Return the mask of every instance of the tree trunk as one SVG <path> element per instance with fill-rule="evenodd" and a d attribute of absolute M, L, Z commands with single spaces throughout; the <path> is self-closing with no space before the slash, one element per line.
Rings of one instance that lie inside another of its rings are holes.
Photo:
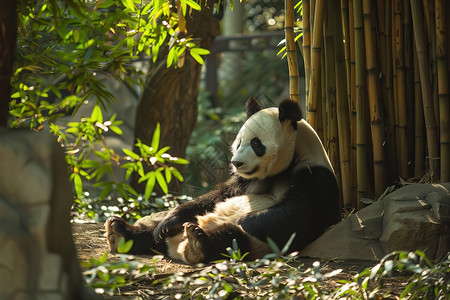
<path fill-rule="evenodd" d="M 11 90 L 10 83 L 13 67 L 15 49 L 17 32 L 17 24 L 16 1 L 11 0 L 3 2 L 0 11 L 0 25 L 2 29 L 0 32 L 0 104 L 0 126 L 6 126 L 8 117 L 10 94 Z"/>
<path fill-rule="evenodd" d="M 160 58 L 148 75 L 146 85 L 137 108 L 135 126 L 135 138 L 146 144 L 150 144 L 157 123 L 161 124 L 160 146 L 171 146 L 168 152 L 173 156 L 184 157 L 188 143 L 196 122 L 197 114 L 197 98 L 199 86 L 201 66 L 187 53 L 183 68 L 166 68 L 166 60 Z M 199 46 L 206 49 L 211 49 L 214 38 L 219 32 L 218 20 L 213 17 L 212 8 L 204 6 L 200 12 L 194 11 L 186 16 L 188 34 L 193 35 L 194 39 Z M 179 185 L 173 184 L 169 186 L 170 192 L 180 192 Z M 136 184 L 136 177 L 133 185 L 138 192 L 143 192 L 145 186 Z"/>

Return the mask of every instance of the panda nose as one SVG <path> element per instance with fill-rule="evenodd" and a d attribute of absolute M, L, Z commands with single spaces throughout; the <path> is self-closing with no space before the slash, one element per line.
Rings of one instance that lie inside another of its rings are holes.
<path fill-rule="evenodd" d="M 232 164 L 237 168 L 241 167 L 244 163 L 240 161 L 231 161 Z"/>

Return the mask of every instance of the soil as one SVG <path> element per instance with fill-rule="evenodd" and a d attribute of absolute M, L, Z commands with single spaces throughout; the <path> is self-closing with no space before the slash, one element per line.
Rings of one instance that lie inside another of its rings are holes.
<path fill-rule="evenodd" d="M 168 259 L 163 258 L 155 263 L 151 256 L 143 256 L 141 255 L 137 258 L 143 263 L 156 266 L 157 272 L 156 278 L 148 278 L 128 286 L 123 287 L 112 295 L 101 295 L 100 299 L 175 299 L 176 295 L 183 294 L 190 290 L 177 288 L 170 289 L 164 289 L 160 286 L 151 284 L 156 279 L 160 279 L 177 273 L 192 274 L 201 270 L 202 268 L 176 263 Z M 109 250 L 105 235 L 104 225 L 97 223 L 74 223 L 72 226 L 74 240 L 80 262 L 88 261 L 92 258 L 99 259 L 103 254 Z M 343 269 L 341 273 L 326 282 L 322 287 L 330 290 L 334 290 L 340 286 L 339 279 L 352 280 L 353 277 L 367 268 L 375 266 L 377 262 L 369 261 L 334 261 L 321 262 L 323 273 L 330 272 L 337 269 Z M 399 295 L 405 286 L 404 280 L 397 278 L 390 278 L 384 282 L 385 289 L 391 291 L 395 295 Z M 311 267 L 315 260 L 310 258 L 301 258 L 300 262 L 306 267 Z M 118 257 L 113 254 L 108 254 L 108 260 L 114 260 Z"/>

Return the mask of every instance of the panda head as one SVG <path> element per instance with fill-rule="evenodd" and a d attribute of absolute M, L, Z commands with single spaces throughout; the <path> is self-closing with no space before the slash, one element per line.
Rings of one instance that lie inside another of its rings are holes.
<path fill-rule="evenodd" d="M 293 159 L 295 150 L 296 139 L 297 121 L 302 120 L 302 114 L 298 103 L 291 100 L 285 100 L 281 102 L 278 108 L 274 108 L 261 109 L 255 98 L 250 98 L 246 104 L 247 116 L 248 118 L 240 130 L 235 140 L 232 145 L 233 156 L 231 160 L 233 172 L 244 178 L 250 179 L 255 178 L 260 180 L 277 174 L 288 168 Z"/>

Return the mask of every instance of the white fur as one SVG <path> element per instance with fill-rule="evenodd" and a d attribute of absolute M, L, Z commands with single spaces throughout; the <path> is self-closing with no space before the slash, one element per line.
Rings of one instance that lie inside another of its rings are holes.
<path fill-rule="evenodd" d="M 246 121 L 239 132 L 232 146 L 232 150 L 233 154 L 232 161 L 239 161 L 244 163 L 241 167 L 237 168 L 233 166 L 233 171 L 244 178 L 252 178 L 263 179 L 269 176 L 278 174 L 288 167 L 293 158 L 295 146 L 295 137 L 296 133 L 289 121 L 281 123 L 278 118 L 278 108 L 268 108 L 257 112 Z M 261 157 L 257 156 L 250 145 L 251 142 L 254 137 L 258 137 L 266 148 L 265 154 Z"/>
<path fill-rule="evenodd" d="M 197 216 L 199 227 L 203 229 L 207 233 L 214 230 L 219 226 L 226 223 L 234 223 L 241 217 L 251 212 L 263 210 L 278 203 L 275 198 L 269 195 L 244 195 L 242 196 L 234 197 L 227 200 L 216 205 L 215 210 L 211 213 L 206 214 L 202 216 Z"/>
<path fill-rule="evenodd" d="M 330 169 L 333 173 L 333 169 L 331 164 L 320 139 L 317 134 L 311 126 L 304 120 L 300 120 L 297 124 L 297 134 L 295 147 L 295 151 L 297 155 L 297 159 L 295 168 L 298 169 L 307 167 L 306 168 L 314 166 L 321 166 Z"/>

